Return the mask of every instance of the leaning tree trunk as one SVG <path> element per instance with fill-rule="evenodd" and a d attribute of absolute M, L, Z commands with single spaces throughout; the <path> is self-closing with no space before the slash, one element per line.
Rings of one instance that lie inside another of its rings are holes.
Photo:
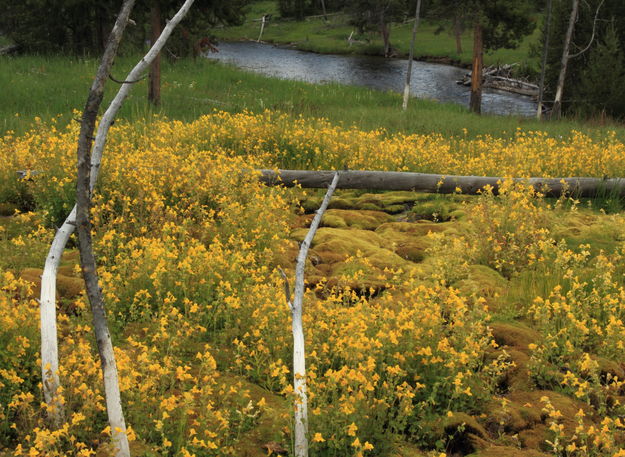
<path fill-rule="evenodd" d="M 94 162 L 91 156 L 91 140 L 79 141 L 78 151 L 76 221 L 82 270 L 93 315 L 93 322 L 102 368 L 106 404 L 113 443 L 117 447 L 116 457 L 131 457 L 122 406 L 115 358 L 106 316 L 104 298 L 99 283 L 91 233 L 90 211 L 92 190 L 94 186 L 93 177 L 99 171 L 99 160 Z M 103 117 L 95 140 L 94 155 L 99 151 L 100 158 L 105 144 L 108 131 L 115 115 L 128 94 L 132 83 L 137 81 L 140 75 L 158 55 L 174 27 L 186 14 L 195 0 L 187 0 L 155 42 L 146 56 L 133 68 Z"/>
<path fill-rule="evenodd" d="M 304 275 L 307 255 L 324 213 L 328 206 L 333 193 L 339 183 L 339 172 L 334 172 L 334 176 L 325 196 L 311 223 L 308 233 L 301 244 L 296 264 L 296 274 L 293 303 L 291 303 L 286 275 L 285 280 L 287 299 L 292 315 L 293 351 L 293 367 L 295 403 L 294 414 L 295 423 L 294 438 L 294 449 L 295 457 L 308 457 L 308 425 L 306 371 L 305 356 L 305 344 L 302 317 L 305 288 Z"/>
<path fill-rule="evenodd" d="M 58 373 L 59 369 L 58 346 L 56 320 L 56 277 L 64 248 L 74 230 L 75 224 L 76 208 L 74 208 L 55 236 L 45 263 L 42 279 L 40 301 L 41 341 L 42 383 L 45 401 L 47 405 L 49 424 L 52 428 L 59 428 L 64 421 L 64 412 L 62 403 L 57 395 L 60 384 Z M 102 59 L 90 91 L 83 115 L 79 139 L 79 145 L 85 145 L 91 148 L 91 140 L 95 126 L 95 119 L 102 101 L 105 83 L 107 79 L 120 42 L 134 4 L 136 0 L 125 0 L 108 39 Z"/>
<path fill-rule="evenodd" d="M 579 4 L 579 0 L 572 0 L 572 8 L 567 31 L 565 37 L 561 62 L 561 66 L 552 110 L 552 117 L 558 119 L 561 115 L 561 105 L 567 69 L 568 63 L 570 57 L 569 53 L 570 45 L 578 12 Z"/>
<path fill-rule="evenodd" d="M 160 91 L 161 87 L 161 56 L 159 52 L 150 66 L 148 82 L 148 101 L 155 106 L 159 106 L 161 95 Z M 150 11 L 150 24 L 151 42 L 153 45 L 161 34 L 161 11 L 158 1 L 154 0 L 153 1 Z"/>
<path fill-rule="evenodd" d="M 412 32 L 408 63 L 405 86 L 404 89 L 402 109 L 405 111 L 408 106 L 408 102 L 410 95 L 410 86 L 412 70 L 412 66 L 414 57 L 414 47 L 416 38 L 416 34 L 419 23 L 421 3 L 421 0 L 417 0 L 415 12 L 415 17 Z"/>
<path fill-rule="evenodd" d="M 49 252 L 42 279 L 41 311 L 42 319 L 42 365 L 44 385 L 44 393 L 47 385 L 51 387 L 49 392 L 55 392 L 59 385 L 57 376 L 56 384 L 46 383 L 49 378 L 47 373 L 58 373 L 58 355 L 57 344 L 55 292 L 56 286 L 56 276 L 62 253 L 69 238 L 75 227 L 76 205 L 56 235 Z M 187 13 L 195 0 L 186 0 L 173 18 L 168 22 L 161 35 L 144 57 L 131 71 L 99 123 L 91 159 L 90 184 L 91 191 L 95 187 L 107 134 L 117 113 L 132 87 L 132 83 L 138 81 L 167 41 L 172 31 Z M 56 366 L 56 370 L 51 369 Z"/>
<path fill-rule="evenodd" d="M 545 79 L 549 48 L 551 19 L 552 13 L 552 0 L 547 0 L 546 11 L 545 36 L 543 46 L 543 52 L 541 66 L 541 71 L 539 85 L 539 90 L 537 108 L 537 119 L 541 119 L 542 115 L 545 84 Z"/>
<path fill-rule="evenodd" d="M 481 112 L 482 88 L 483 58 L 483 29 L 480 22 L 476 20 L 474 28 L 474 35 L 473 58 L 471 82 L 470 110 L 475 113 L 480 114 Z"/>

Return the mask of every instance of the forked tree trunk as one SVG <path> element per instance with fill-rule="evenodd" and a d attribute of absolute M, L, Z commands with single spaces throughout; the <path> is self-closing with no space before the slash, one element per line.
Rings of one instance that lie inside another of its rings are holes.
<path fill-rule="evenodd" d="M 412 66 L 414 57 L 414 47 L 416 38 L 416 34 L 419 23 L 421 3 L 421 0 L 417 0 L 415 12 L 415 18 L 412 30 L 411 42 L 410 47 L 406 79 L 404 90 L 402 108 L 405 112 L 408 106 L 408 102 L 410 95 L 410 86 L 412 70 Z"/>
<path fill-rule="evenodd" d="M 479 20 L 475 22 L 474 31 L 473 60 L 472 69 L 471 86 L 470 109 L 473 113 L 481 114 L 482 86 L 483 60 L 483 29 Z"/>
<path fill-rule="evenodd" d="M 537 107 L 537 119 L 541 119 L 542 116 L 544 95 L 546 70 L 548 57 L 550 36 L 550 30 L 552 11 L 552 0 L 547 0 L 545 24 L 545 37 L 543 45 L 543 52 L 541 64 L 541 71 L 539 85 L 539 91 Z"/>
<path fill-rule="evenodd" d="M 42 297 L 41 301 L 42 313 L 42 365 L 45 389 L 47 385 L 58 388 L 58 376 L 56 384 L 46 384 L 47 372 L 58 373 L 58 368 L 54 371 L 50 368 L 58 365 L 58 354 L 57 345 L 55 291 L 56 272 L 66 243 L 75 227 L 76 205 L 59 231 L 58 231 L 47 258 L 42 281 Z M 161 35 L 148 52 L 131 71 L 99 123 L 91 158 L 90 185 L 91 191 L 95 187 L 107 134 L 116 114 L 130 91 L 133 82 L 139 80 L 156 56 L 160 52 L 173 30 L 186 14 L 195 0 L 186 0 L 174 17 L 168 22 Z M 43 322 L 44 315 L 50 321 Z M 115 430 L 112 424 L 110 429 Z M 105 377 L 105 382 L 110 378 Z"/>
<path fill-rule="evenodd" d="M 130 457 L 130 453 L 125 421 L 122 407 L 118 376 L 112 342 L 108 328 L 103 294 L 100 287 L 91 235 L 92 229 L 90 218 L 91 194 L 95 183 L 91 176 L 98 173 L 100 163 L 92 160 L 90 139 L 88 143 L 79 142 L 78 157 L 77 197 L 76 210 L 76 223 L 79 239 L 80 256 L 83 275 L 93 315 L 93 322 L 100 358 L 109 423 L 117 457 Z M 128 94 L 133 82 L 138 80 L 140 75 L 158 55 L 174 27 L 186 14 L 194 0 L 187 0 L 156 41 L 144 59 L 137 64 L 130 73 L 102 118 L 95 142 L 94 153 L 103 151 L 108 131 L 115 116 Z"/>
<path fill-rule="evenodd" d="M 58 373 L 59 365 L 56 317 L 56 277 L 64 248 L 74 230 L 75 224 L 76 208 L 74 208 L 60 229 L 57 231 L 46 260 L 42 277 L 40 301 L 42 379 L 44 398 L 47 405 L 49 426 L 53 428 L 59 428 L 64 421 L 64 413 L 63 406 L 57 395 L 60 384 Z M 102 59 L 91 87 L 81 123 L 79 145 L 91 147 L 91 140 L 95 126 L 95 120 L 102 100 L 105 82 L 110 74 L 110 70 L 135 0 L 125 0 L 108 39 Z"/>
<path fill-rule="evenodd" d="M 569 58 L 569 51 L 579 6 L 579 0 L 572 0 L 572 7 L 567 30 L 565 37 L 561 62 L 561 66 L 552 110 L 552 117 L 558 119 L 561 115 L 561 106 L 565 80 Z"/>
<path fill-rule="evenodd" d="M 160 88 L 161 90 L 161 57 L 159 53 L 155 58 L 150 67 L 148 85 L 148 101 L 155 106 L 159 106 L 161 97 Z M 161 12 L 159 4 L 157 0 L 153 0 L 153 1 L 150 11 L 150 24 L 151 42 L 153 45 L 161 34 Z"/>

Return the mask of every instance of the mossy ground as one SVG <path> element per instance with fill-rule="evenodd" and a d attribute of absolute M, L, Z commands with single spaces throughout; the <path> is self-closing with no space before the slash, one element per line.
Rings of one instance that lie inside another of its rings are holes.
<path fill-rule="evenodd" d="M 356 291 L 372 295 L 384 291 L 390 270 L 416 276 L 437 254 L 431 250 L 433 233 L 464 231 L 464 210 L 471 197 L 453 196 L 425 196 L 406 192 L 370 193 L 338 192 L 314 240 L 307 264 L 307 279 L 310 285 L 322 283 L 327 287 L 349 287 Z M 503 306 L 511 306 L 510 296 L 523 296 L 516 288 L 524 288 L 526 283 L 517 278 L 507 279 L 491 268 L 478 264 L 469 266 L 466 278 L 454 284 L 462 295 L 484 297 L 495 318 L 490 327 L 497 346 L 490 356 L 496 357 L 505 353 L 513 363 L 503 377 L 501 395 L 492 399 L 481 413 L 451 412 L 447 417 L 432 424 L 433 434 L 447 443 L 447 455 L 531 457 L 551 455 L 546 441 L 549 437 L 548 418 L 544 411 L 545 396 L 563 416 L 562 423 L 566 430 L 574 430 L 578 424 L 576 414 L 581 410 L 587 412 L 584 421 L 590 424 L 601 420 L 588 404 L 559 392 L 535 389 L 528 374 L 530 347 L 541 335 L 527 323 L 500 311 Z M 225 373 L 220 381 L 240 386 L 254 403 L 263 401 L 267 406 L 250 427 L 242 431 L 237 450 L 241 456 L 258 457 L 289 448 L 289 430 L 290 410 L 286 399 L 251 383 L 235 373 Z M 590 244 L 591 248 L 616 249 L 621 238 L 618 222 L 613 216 L 589 209 L 583 209 L 558 222 L 557 231 L 566 241 Z M 58 278 L 58 290 L 62 313 L 82 313 L 70 305 L 84 292 L 78 266 L 78 252 L 73 248 L 64 254 Z M 289 245 L 275 254 L 274 263 L 292 270 L 299 244 L 305 235 L 312 217 L 310 213 L 296 217 Z M 33 216 L 13 215 L 0 218 L 1 231 L 0 248 L 7 253 L 13 241 L 29 229 Z M 33 284 L 32 294 L 37 297 L 44 255 L 35 257 L 25 256 L 19 263 L 5 257 L 3 263 Z M 625 378 L 625 365 L 616 361 L 596 356 L 601 373 Z M 401 457 L 434 455 L 408 443 L 397 442 L 391 455 Z M 312 194 L 301 202 L 301 209 L 311 212 L 321 197 Z M 34 244 L 27 246 L 37 252 L 44 252 L 43 247 Z M 149 456 L 149 449 L 140 448 L 140 452 Z M 442 218 L 434 217 L 434 213 L 450 215 Z M 400 212 L 396 211 L 399 204 L 404 209 Z"/>
<path fill-rule="evenodd" d="M 508 308 L 519 304 L 519 296 L 527 299 L 540 290 L 549 290 L 553 285 L 548 278 L 516 276 L 508 279 L 486 265 L 475 264 L 468 267 L 466 277 L 453 285 L 464 295 L 484 298 L 496 319 L 489 325 L 497 348 L 493 350 L 492 357 L 505 356 L 512 363 L 501 379 L 501 396 L 493 399 L 481 414 L 453 413 L 446 419 L 433 425 L 434 435 L 447 442 L 447 455 L 468 455 L 476 457 L 542 457 L 550 455 L 548 418 L 544 408 L 546 398 L 563 416 L 561 423 L 572 434 L 579 423 L 576 414 L 581 410 L 586 413 L 585 424 L 599 423 L 601 419 L 587 403 L 555 391 L 537 390 L 530 377 L 529 367 L 532 345 L 541 339 L 541 334 Z M 463 233 L 466 203 L 476 197 L 458 196 L 422 195 L 409 192 L 366 193 L 340 190 L 331 203 L 313 243 L 309 256 L 308 279 L 312 286 L 321 282 L 330 287 L 348 287 L 364 293 L 384 290 L 385 272 L 390 268 L 400 269 L 408 275 L 419 273 L 437 254 L 430 249 L 432 242 L 431 234 L 444 232 Z M 593 252 L 612 251 L 618 248 L 623 233 L 617 218 L 589 207 L 570 213 L 556 222 L 555 235 L 571 245 L 587 244 Z M 291 236 L 298 243 L 305 235 L 314 210 L 321 201 L 321 193 L 312 192 L 300 205 L 308 214 L 299 218 Z M 596 356 L 602 375 L 625 377 L 625 365 Z M 427 455 L 414 448 L 404 452 L 398 450 L 395 455 Z M 298 246 L 293 243 L 291 259 L 295 258 Z M 346 283 L 345 277 L 350 271 L 354 273 Z"/>

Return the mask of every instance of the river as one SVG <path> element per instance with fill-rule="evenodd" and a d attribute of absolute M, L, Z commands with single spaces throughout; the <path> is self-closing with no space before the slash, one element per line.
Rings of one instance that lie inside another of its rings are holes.
<path fill-rule="evenodd" d="M 224 42 L 219 44 L 219 52 L 208 54 L 208 58 L 230 63 L 238 67 L 273 77 L 317 83 L 337 82 L 342 84 L 357 85 L 385 91 L 403 92 L 407 60 L 401 59 L 388 59 L 372 56 L 319 54 L 254 42 Z M 451 102 L 468 106 L 470 94 L 469 88 L 456 84 L 468 70 L 448 65 L 414 61 L 411 80 L 411 96 L 445 102 Z M 536 103 L 529 97 L 491 89 L 483 89 L 482 112 L 491 114 L 531 116 L 536 113 Z"/>

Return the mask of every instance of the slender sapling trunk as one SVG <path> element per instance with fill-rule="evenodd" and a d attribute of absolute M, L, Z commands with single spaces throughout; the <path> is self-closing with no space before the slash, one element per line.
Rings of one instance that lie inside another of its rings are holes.
<path fill-rule="evenodd" d="M 557 119 L 561 117 L 561 105 L 567 69 L 568 63 L 570 57 L 569 53 L 570 45 L 578 12 L 579 4 L 579 0 L 572 0 L 572 8 L 564 43 L 559 76 L 556 88 L 556 92 L 551 116 Z"/>
<path fill-rule="evenodd" d="M 306 236 L 301 245 L 297 259 L 295 284 L 293 301 L 291 301 L 286 275 L 284 275 L 287 300 L 292 316 L 293 348 L 293 360 L 294 390 L 295 397 L 294 404 L 295 434 L 294 445 L 295 457 L 308 457 L 308 430 L 307 395 L 304 332 L 302 318 L 305 287 L 304 277 L 307 255 L 324 213 L 339 182 L 339 172 L 334 172 L 334 177 L 328 189 L 320 207 L 317 211 Z"/>
<path fill-rule="evenodd" d="M 412 30 L 412 34 L 409 55 L 407 71 L 406 76 L 406 81 L 404 89 L 402 109 L 405 111 L 408 106 L 408 102 L 410 95 L 410 86 L 412 70 L 412 66 L 414 57 L 414 47 L 416 38 L 416 34 L 418 26 L 420 16 L 421 0 L 417 0 L 415 12 L 415 18 Z"/>

